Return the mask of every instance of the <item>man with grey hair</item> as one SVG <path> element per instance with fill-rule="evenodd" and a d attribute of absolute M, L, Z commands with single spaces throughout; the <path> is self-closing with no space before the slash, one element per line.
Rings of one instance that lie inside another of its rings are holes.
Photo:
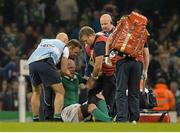
<path fill-rule="evenodd" d="M 102 16 L 101 14 L 100 21 L 100 22 L 102 30 L 103 31 L 100 31 L 104 33 L 106 37 L 110 37 L 108 36 L 113 32 L 115 27 L 114 27 L 111 16 L 108 14 L 103 14 Z"/>

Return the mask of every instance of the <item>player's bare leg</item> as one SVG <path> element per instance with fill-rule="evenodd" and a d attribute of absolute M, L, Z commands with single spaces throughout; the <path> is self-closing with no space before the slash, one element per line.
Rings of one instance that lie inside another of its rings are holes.
<path fill-rule="evenodd" d="M 55 96 L 54 107 L 54 118 L 60 119 L 61 118 L 60 114 L 62 110 L 64 102 L 64 95 L 65 93 L 64 88 L 62 83 L 59 83 L 55 84 L 51 85 L 51 86 L 55 92 Z"/>
<path fill-rule="evenodd" d="M 33 118 L 34 121 L 38 121 L 39 119 L 39 115 L 40 101 L 40 88 L 41 90 L 40 85 L 36 85 L 38 86 L 32 86 L 32 91 L 31 104 L 32 108 Z"/>

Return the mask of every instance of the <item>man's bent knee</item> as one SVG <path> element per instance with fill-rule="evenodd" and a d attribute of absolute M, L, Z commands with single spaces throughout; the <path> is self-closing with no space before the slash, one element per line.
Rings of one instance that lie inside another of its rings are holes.
<path fill-rule="evenodd" d="M 88 112 L 90 113 L 94 112 L 92 111 L 98 107 L 94 104 L 89 104 L 88 107 Z"/>
<path fill-rule="evenodd" d="M 35 94 L 40 94 L 40 85 L 34 85 L 36 86 L 32 86 L 32 92 Z"/>

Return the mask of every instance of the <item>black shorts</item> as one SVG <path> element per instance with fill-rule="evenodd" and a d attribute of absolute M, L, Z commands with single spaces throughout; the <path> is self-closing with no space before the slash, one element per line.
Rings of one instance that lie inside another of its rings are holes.
<path fill-rule="evenodd" d="M 46 59 L 45 59 L 31 63 L 30 65 L 29 63 L 30 76 L 32 85 L 38 85 L 42 83 L 45 87 L 47 87 L 53 84 L 60 83 L 61 83 L 61 79 L 60 74 L 57 69 L 54 63 L 52 58 L 48 58 Z"/>

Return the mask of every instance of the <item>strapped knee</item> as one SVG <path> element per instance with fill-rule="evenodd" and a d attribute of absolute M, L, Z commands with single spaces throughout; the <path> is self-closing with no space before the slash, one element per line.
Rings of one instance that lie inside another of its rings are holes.
<path fill-rule="evenodd" d="M 88 117 L 90 114 L 88 112 L 88 104 L 83 104 L 85 105 L 81 105 L 80 109 L 81 107 L 81 111 L 82 113 L 84 118 Z"/>

